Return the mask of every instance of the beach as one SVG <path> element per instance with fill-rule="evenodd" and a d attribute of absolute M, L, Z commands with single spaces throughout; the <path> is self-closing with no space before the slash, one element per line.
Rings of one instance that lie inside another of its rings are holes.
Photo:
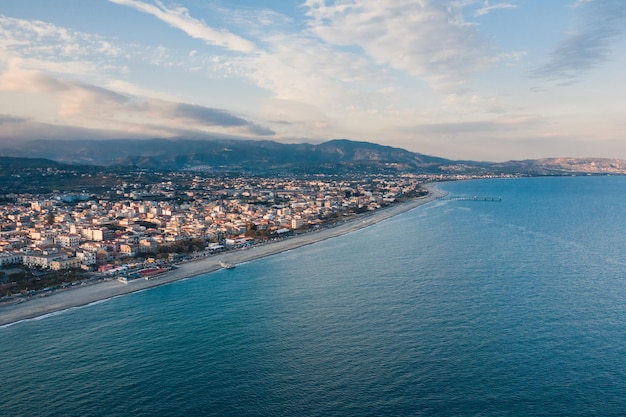
<path fill-rule="evenodd" d="M 114 280 L 57 291 L 46 296 L 32 299 L 16 304 L 0 307 L 0 326 L 38 317 L 72 308 L 83 306 L 107 299 L 212 272 L 223 268 L 221 262 L 235 265 L 251 261 L 349 233 L 369 226 L 427 203 L 445 195 L 443 191 L 427 184 L 428 195 L 408 201 L 391 205 L 391 206 L 358 216 L 343 223 L 300 234 L 275 241 L 253 246 L 249 248 L 229 251 L 181 264 L 169 272 L 155 276 L 150 279 L 137 279 L 124 283 Z"/>

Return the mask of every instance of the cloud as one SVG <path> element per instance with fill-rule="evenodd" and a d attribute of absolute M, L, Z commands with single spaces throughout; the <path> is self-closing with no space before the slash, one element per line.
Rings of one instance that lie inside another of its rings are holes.
<path fill-rule="evenodd" d="M 11 91 L 31 93 L 61 93 L 80 94 L 82 90 L 92 96 L 94 100 L 111 101 L 119 103 L 126 101 L 125 97 L 106 89 L 61 78 L 52 76 L 42 72 L 38 71 L 19 68 L 19 60 L 11 63 L 6 71 L 0 75 L 0 91 Z"/>
<path fill-rule="evenodd" d="M 0 144 L 6 143 L 11 147 L 16 145 L 19 141 L 36 139 L 53 140 L 94 139 L 137 138 L 143 138 L 152 137 L 149 135 L 122 130 L 108 129 L 92 129 L 71 125 L 44 123 L 24 118 L 16 117 L 9 115 L 0 115 L 0 125 L 2 125 L 2 129 L 0 129 Z M 8 122 L 3 124 L 3 120 Z"/>
<path fill-rule="evenodd" d="M 512 114 L 510 115 L 503 115 L 483 120 L 460 122 L 434 123 L 426 123 L 409 128 L 412 131 L 428 133 L 446 133 L 471 134 L 488 131 L 495 132 L 520 131 L 547 124 L 546 119 L 532 114 Z"/>
<path fill-rule="evenodd" d="M 224 110 L 210 108 L 198 105 L 123 94 L 101 87 L 77 82 L 31 70 L 25 70 L 13 67 L 0 75 L 0 91 L 9 91 L 30 94 L 46 94 L 54 98 L 57 106 L 57 115 L 61 120 L 91 127 L 127 126 L 134 130 L 151 130 L 166 131 L 171 128 L 178 132 L 183 127 L 185 131 L 194 130 L 204 133 L 207 127 L 216 127 L 243 134 L 264 135 L 274 135 L 273 131 Z"/>
<path fill-rule="evenodd" d="M 499 114 L 507 112 L 507 105 L 503 103 L 500 97 L 488 96 L 487 97 L 475 94 L 467 95 L 462 95 L 450 94 L 441 103 L 447 108 L 453 108 L 461 114 L 476 113 L 494 113 Z"/>
<path fill-rule="evenodd" d="M 59 116 L 70 117 L 78 116 L 81 117 L 87 115 L 91 117 L 110 117 L 119 110 L 134 110 L 132 100 L 128 97 L 117 93 L 107 89 L 91 85 L 72 83 L 68 83 L 69 87 L 65 93 L 61 96 L 61 106 L 59 112 Z"/>
<path fill-rule="evenodd" d="M 242 126 L 248 124 L 247 121 L 239 117 L 233 115 L 224 110 L 208 108 L 203 106 L 181 103 L 174 105 L 173 116 L 182 118 L 209 125 L 234 126 Z"/>
<path fill-rule="evenodd" d="M 377 63 L 404 71 L 429 83 L 434 89 L 451 93 L 462 90 L 468 75 L 486 68 L 492 63 L 492 50 L 479 33 L 475 25 L 464 20 L 463 8 L 472 2 L 446 1 L 433 2 L 406 0 L 385 0 L 362 2 L 351 0 L 329 4 L 324 0 L 306 0 L 305 5 L 308 9 L 307 14 L 311 19 L 309 23 L 309 30 L 330 44 L 340 46 L 357 46 Z"/>
<path fill-rule="evenodd" d="M 0 114 L 0 125 L 10 124 L 21 123 L 28 121 L 29 119 L 23 117 L 19 117 L 11 115 L 5 114 Z"/>
<path fill-rule="evenodd" d="M 210 45 L 219 46 L 234 51 L 247 53 L 251 52 L 255 49 L 255 45 L 250 41 L 223 29 L 217 30 L 210 27 L 205 23 L 190 16 L 188 9 L 181 7 L 170 9 L 164 6 L 162 2 L 156 0 L 154 5 L 137 0 L 108 0 L 114 3 L 130 7 L 142 12 L 147 13 L 166 23 L 171 27 L 178 29 L 184 32 L 192 38 L 199 39 Z"/>
<path fill-rule="evenodd" d="M 540 156 L 551 155 L 559 156 L 563 149 L 567 149 L 567 139 L 557 143 L 556 139 L 562 132 L 558 131 L 549 119 L 532 114 L 524 114 L 520 113 L 493 117 L 486 117 L 479 120 L 463 121 L 459 122 L 453 121 L 437 123 L 425 123 L 404 128 L 404 132 L 408 135 L 404 146 L 409 148 L 414 147 L 417 142 L 421 149 L 416 151 L 436 155 L 446 155 L 450 158 L 462 160 L 502 160 L 502 155 L 516 155 L 517 160 Z M 528 142 L 531 138 L 537 141 L 534 146 L 528 147 Z"/>
<path fill-rule="evenodd" d="M 385 76 L 379 71 L 374 71 L 369 61 L 355 54 L 336 50 L 320 44 L 317 40 L 296 34 L 279 34 L 265 39 L 268 50 L 250 57 L 223 61 L 221 71 L 233 71 L 235 75 L 243 76 L 252 80 L 259 86 L 273 92 L 280 99 L 306 102 L 320 106 L 332 106 L 340 96 L 349 96 L 349 84 L 356 85 L 367 83 L 370 87 L 380 82 Z"/>
<path fill-rule="evenodd" d="M 24 62 L 29 62 L 31 66 L 58 72 L 86 75 L 113 67 L 112 62 L 123 53 L 123 48 L 103 39 L 99 36 L 75 31 L 38 20 L 28 20 L 9 17 L 0 14 L 0 58 L 7 60 L 18 57 Z"/>
<path fill-rule="evenodd" d="M 575 6 L 582 12 L 582 25 L 575 31 L 562 40 L 551 53 L 549 62 L 534 69 L 529 73 L 530 77 L 557 81 L 570 82 L 576 81 L 585 74 L 594 68 L 609 60 L 612 54 L 612 45 L 623 35 L 626 24 L 626 3 L 622 0 L 604 0 L 600 1 L 579 1 Z"/>
<path fill-rule="evenodd" d="M 180 127 L 161 125 L 137 124 L 121 124 L 115 128 L 92 128 L 56 123 L 46 123 L 11 115 L 0 114 L 0 145 L 6 144 L 3 150 L 15 147 L 20 141 L 37 140 L 78 140 L 119 139 L 139 139 L 161 137 L 182 137 L 211 140 L 226 139 L 249 139 L 249 136 L 216 132 L 205 132 L 194 129 L 188 129 L 184 127 Z"/>
<path fill-rule="evenodd" d="M 37 71 L 18 69 L 14 65 L 0 76 L 0 91 L 8 91 L 23 92 L 31 94 L 53 94 L 58 98 L 59 106 L 58 115 L 64 117 L 84 116 L 88 114 L 92 116 L 109 114 L 117 108 L 128 107 L 131 101 L 128 97 L 104 88 L 58 78 Z"/>
<path fill-rule="evenodd" d="M 574 5 L 574 7 L 579 7 L 587 3 L 594 1 L 595 0 L 577 0 L 577 1 Z"/>
<path fill-rule="evenodd" d="M 213 61 L 215 72 L 248 79 L 261 89 L 269 92 L 270 96 L 265 98 L 256 109 L 258 116 L 275 124 L 277 129 L 289 136 L 327 138 L 337 134 L 332 130 L 338 126 L 331 119 L 339 120 L 339 125 L 363 112 L 372 111 L 381 106 L 386 106 L 390 100 L 397 100 L 398 94 L 390 93 L 388 87 L 395 82 L 388 74 L 388 69 L 379 66 L 356 53 L 327 45 L 318 38 L 305 33 L 274 33 L 264 35 L 263 42 L 265 50 L 252 55 L 233 57 L 221 57 Z"/>
<path fill-rule="evenodd" d="M 85 64 L 81 75 L 71 71 L 76 60 L 55 60 L 54 52 L 42 57 L 39 63 L 23 56 L 40 56 L 34 53 L 39 38 L 34 28 L 24 32 L 19 52 L 25 52 L 26 44 L 33 54 L 20 53 L 21 67 L 72 75 L 88 76 L 91 81 L 127 98 L 125 102 L 111 97 L 101 100 L 100 95 L 90 89 L 73 89 L 74 94 L 55 91 L 60 105 L 57 114 L 65 117 L 120 121 L 138 123 L 138 118 L 154 116 L 152 121 L 160 119 L 200 129 L 220 128 L 252 135 L 275 134 L 270 129 L 225 111 L 232 118 L 244 119 L 246 123 L 223 126 L 212 123 L 214 113 L 193 116 L 190 109 L 174 114 L 173 110 L 161 113 L 163 106 L 137 97 L 150 97 L 170 103 L 187 101 L 173 95 L 184 93 L 159 94 L 146 88 L 139 88 L 128 81 L 141 85 L 133 73 L 122 73 L 124 63 L 132 69 L 137 60 L 173 70 L 190 71 L 199 83 L 205 70 L 210 82 L 220 82 L 221 78 L 250 80 L 266 95 L 249 113 L 269 121 L 269 126 L 286 135 L 329 137 L 336 131 L 348 133 L 348 125 L 367 132 L 378 123 L 391 126 L 390 119 L 397 120 L 430 104 L 436 92 L 466 93 L 464 83 L 466 77 L 484 66 L 499 62 L 485 46 L 475 27 L 462 19 L 463 7 L 477 2 L 457 1 L 431 4 L 402 0 L 383 0 L 380 30 L 389 38 L 379 44 L 376 39 L 356 40 L 349 44 L 327 40 L 316 32 L 316 28 L 328 26 L 328 30 L 337 30 L 343 19 L 360 18 L 367 11 L 379 13 L 375 1 L 334 21 L 317 23 L 316 17 L 309 13 L 308 24 L 303 26 L 276 12 L 260 10 L 223 10 L 211 5 L 212 10 L 231 25 L 252 34 L 262 48 L 252 54 L 209 54 L 201 49 L 179 51 L 158 46 L 146 48 L 112 41 L 111 49 L 121 51 L 119 55 L 80 56 L 83 64 L 91 63 L 92 71 Z M 190 16 L 188 11 L 151 0 L 110 0 L 115 3 L 141 10 L 146 7 L 171 15 Z M 53 43 L 61 45 L 64 34 L 87 40 L 87 35 L 42 24 L 36 30 L 52 34 Z M 366 33 L 377 25 L 367 21 L 359 30 Z M 387 55 L 396 50 L 407 57 L 404 61 Z M 101 69 L 114 62 L 118 67 L 115 72 Z M 189 102 L 204 103 L 203 98 L 197 93 Z M 403 15 L 413 10 L 417 16 L 406 21 Z M 79 43 L 81 50 L 88 51 L 90 43 Z M 409 38 L 404 45 L 402 30 L 408 31 Z M 225 100 L 215 107 L 229 108 Z M 430 22 L 430 13 L 437 18 L 435 23 Z M 365 46 L 374 52 L 362 54 Z M 148 106 L 149 110 L 139 110 L 137 106 Z M 445 43 L 455 49 L 445 51 Z M 410 56 L 411 51 L 417 48 L 417 54 Z M 98 39 L 98 48 L 105 47 Z"/>
<path fill-rule="evenodd" d="M 493 10 L 502 9 L 517 8 L 517 5 L 506 3 L 500 3 L 492 5 L 488 5 L 488 1 L 485 1 L 485 6 L 477 10 L 474 14 L 474 16 L 480 16 L 485 15 L 492 11 Z"/>
<path fill-rule="evenodd" d="M 171 116 L 175 118 L 180 118 L 194 122 L 202 125 L 232 127 L 242 127 L 252 133 L 260 135 L 271 135 L 276 134 L 272 130 L 256 125 L 240 117 L 234 115 L 224 110 L 210 108 L 198 105 L 182 103 L 176 103 L 172 109 Z"/>
<path fill-rule="evenodd" d="M 250 123 L 249 123 L 244 131 L 245 132 L 246 131 L 251 134 L 261 136 L 271 136 L 276 134 L 277 133 L 270 129 L 256 124 Z"/>
<path fill-rule="evenodd" d="M 0 63 L 18 59 L 21 67 L 55 73 L 94 79 L 104 83 L 108 78 L 124 78 L 133 75 L 134 69 L 142 62 L 152 66 L 170 69 L 176 67 L 185 71 L 191 71 L 193 66 L 200 62 L 206 69 L 207 63 L 201 61 L 198 57 L 203 55 L 197 51 L 192 53 L 185 49 L 169 49 L 161 45 L 141 45 L 103 37 L 96 34 L 76 31 L 38 20 L 30 20 L 7 17 L 0 14 Z"/>

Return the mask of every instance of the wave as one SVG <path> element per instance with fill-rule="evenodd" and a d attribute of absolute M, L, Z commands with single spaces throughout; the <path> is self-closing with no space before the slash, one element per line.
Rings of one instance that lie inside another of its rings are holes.
<path fill-rule="evenodd" d="M 103 303 L 113 299 L 120 296 L 109 297 L 105 299 L 99 300 L 94 301 L 84 305 L 79 306 L 75 306 L 60 310 L 47 313 L 34 317 L 20 320 L 2 325 L 0 325 L 0 330 L 22 323 L 29 322 L 38 321 L 46 319 L 52 317 L 64 314 L 71 311 Z"/>

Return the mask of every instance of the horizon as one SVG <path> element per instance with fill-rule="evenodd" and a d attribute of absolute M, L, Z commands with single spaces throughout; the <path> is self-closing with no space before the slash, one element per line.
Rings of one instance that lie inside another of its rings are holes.
<path fill-rule="evenodd" d="M 455 162 L 466 161 L 480 163 L 492 163 L 496 164 L 501 163 L 525 161 L 560 160 L 595 160 L 624 161 L 626 164 L 626 159 L 593 156 L 589 156 L 574 157 L 565 155 L 557 156 L 549 156 L 534 158 L 518 159 L 496 160 L 451 159 L 436 155 L 416 152 L 403 148 L 374 142 L 362 141 L 357 141 L 345 138 L 333 138 L 322 142 L 316 143 L 302 142 L 284 143 L 277 141 L 272 142 L 287 145 L 319 145 L 331 142 L 340 141 L 346 141 L 354 143 L 361 143 L 378 146 L 389 147 L 429 157 L 447 159 L 451 162 Z M 77 142 L 122 141 L 120 142 L 131 141 L 204 141 L 208 142 L 221 140 L 262 141 L 272 141 L 272 139 L 232 138 L 202 138 L 182 137 L 160 138 L 155 137 L 149 138 L 145 138 L 131 138 L 89 139 L 68 138 L 66 139 L 57 139 L 54 141 Z M 0 138 L 0 157 L 4 158 L 49 159 L 53 161 L 82 165 L 82 164 L 74 162 L 68 162 L 52 156 L 48 158 L 40 156 L 31 157 L 19 156 L 10 156 L 2 151 L 18 150 L 15 148 L 2 148 L 2 138 Z M 46 142 L 49 140 L 43 139 L 33 139 L 25 142 Z"/>
<path fill-rule="evenodd" d="M 60 0 L 51 8 L 48 0 L 8 0 L 0 6 L 0 141 L 83 139 L 169 139 L 188 135 L 206 140 L 219 137 L 317 144 L 338 138 L 384 145 L 448 159 L 498 162 L 550 158 L 602 158 L 626 160 L 626 150 L 621 143 L 624 124 L 621 116 L 626 90 L 620 79 L 626 59 L 626 3 L 618 0 L 499 1 L 340 1 L 308 0 L 280 2 L 165 0 Z"/>

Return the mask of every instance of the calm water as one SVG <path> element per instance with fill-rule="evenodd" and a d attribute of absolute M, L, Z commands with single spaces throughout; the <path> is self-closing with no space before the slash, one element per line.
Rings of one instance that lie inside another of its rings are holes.
<path fill-rule="evenodd" d="M 479 416 L 575 415 L 626 416 L 626 177 L 576 177 L 458 182 L 441 186 L 455 195 L 501 196 L 503 202 L 438 201 L 358 232 L 219 272 L 47 317 L 0 328 L 0 416 L 65 416 L 290 415 L 323 416 L 342 415 Z"/>

